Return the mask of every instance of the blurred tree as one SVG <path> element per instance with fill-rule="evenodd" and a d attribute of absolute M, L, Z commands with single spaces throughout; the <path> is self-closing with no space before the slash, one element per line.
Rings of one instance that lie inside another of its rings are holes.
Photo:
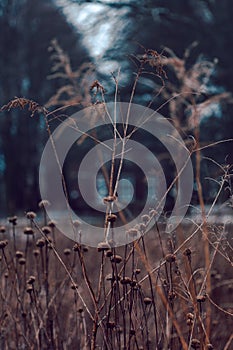
<path fill-rule="evenodd" d="M 79 36 L 67 22 L 64 17 L 51 1 L 43 0 L 9 0 L 0 2 L 0 52 L 0 105 L 4 104 L 15 96 L 25 96 L 44 104 L 54 92 L 57 87 L 57 82 L 46 80 L 51 70 L 48 49 L 51 40 L 56 37 L 63 47 L 69 54 L 74 65 L 78 66 L 87 59 L 87 53 L 80 43 Z M 1 194 L 0 211 L 11 213 L 20 208 L 24 210 L 34 208 L 39 199 L 38 186 L 38 170 L 40 155 L 42 151 L 42 142 L 46 137 L 43 126 L 43 119 L 40 115 L 29 121 L 28 112 L 14 110 L 0 114 L 0 166 Z"/>

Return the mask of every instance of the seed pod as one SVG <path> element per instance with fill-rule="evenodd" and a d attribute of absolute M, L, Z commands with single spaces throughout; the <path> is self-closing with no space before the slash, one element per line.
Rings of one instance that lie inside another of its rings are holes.
<path fill-rule="evenodd" d="M 193 320 L 194 319 L 194 315 L 191 313 L 187 313 L 186 318 L 187 316 L 187 319 Z"/>
<path fill-rule="evenodd" d="M 26 287 L 26 291 L 27 293 L 31 293 L 33 290 L 33 286 L 30 284 L 29 283 Z"/>
<path fill-rule="evenodd" d="M 135 268 L 135 274 L 137 275 L 141 273 L 141 269 L 137 268 L 136 270 Z"/>
<path fill-rule="evenodd" d="M 206 298 L 206 296 L 204 295 L 198 295 L 197 298 L 197 302 L 201 302 L 199 303 L 205 302 Z"/>
<path fill-rule="evenodd" d="M 111 258 L 111 262 L 118 264 L 122 262 L 122 257 L 119 255 L 115 255 Z"/>
<path fill-rule="evenodd" d="M 34 256 L 37 257 L 40 253 L 38 249 L 34 249 L 33 252 Z"/>
<path fill-rule="evenodd" d="M 38 205 L 40 209 L 41 208 L 45 208 L 49 206 L 50 206 L 50 202 L 47 200 L 41 200 Z"/>
<path fill-rule="evenodd" d="M 194 338 L 195 339 L 192 339 L 191 343 L 191 347 L 195 349 L 199 349 L 200 347 L 200 341 L 199 340 Z"/>
<path fill-rule="evenodd" d="M 152 303 L 152 299 L 149 297 L 145 297 L 144 300 L 144 304 L 146 305 L 150 305 Z"/>
<path fill-rule="evenodd" d="M 126 285 L 131 283 L 131 278 L 129 277 L 125 277 L 123 278 L 122 278 L 120 282 L 121 282 L 122 285 Z"/>
<path fill-rule="evenodd" d="M 105 254 L 106 254 L 106 257 L 110 257 L 113 256 L 113 253 L 111 249 L 110 249 L 108 250 L 107 250 Z"/>
<path fill-rule="evenodd" d="M 32 277 L 31 275 L 27 281 L 27 284 L 33 284 L 35 281 L 35 276 L 32 275 Z"/>
<path fill-rule="evenodd" d="M 100 252 L 108 250 L 111 248 L 109 244 L 106 242 L 100 242 L 97 247 L 98 252 Z"/>
<path fill-rule="evenodd" d="M 21 251 L 16 251 L 15 256 L 17 257 L 15 258 L 19 258 L 23 257 L 23 252 Z"/>
<path fill-rule="evenodd" d="M 51 228 L 55 228 L 56 226 L 56 222 L 52 220 L 48 222 L 48 226 Z"/>
<path fill-rule="evenodd" d="M 22 257 L 21 259 L 20 257 L 18 261 L 20 265 L 25 265 L 26 263 L 26 259 Z"/>
<path fill-rule="evenodd" d="M 69 256 L 71 254 L 71 250 L 69 248 L 65 248 L 63 251 L 64 255 Z"/>
<path fill-rule="evenodd" d="M 1 241 L 0 242 L 0 249 L 4 249 L 8 244 L 8 241 L 7 240 L 3 240 Z"/>
<path fill-rule="evenodd" d="M 13 216 L 8 218 L 9 224 L 10 222 L 13 226 L 17 225 L 17 218 L 18 220 L 17 216 Z"/>
<path fill-rule="evenodd" d="M 116 196 L 107 196 L 103 198 L 104 205 L 105 204 L 106 204 L 114 202 L 116 200 Z"/>
<path fill-rule="evenodd" d="M 175 262 L 176 258 L 177 257 L 173 254 L 168 254 L 165 256 L 165 260 L 169 263 L 171 263 Z"/>
<path fill-rule="evenodd" d="M 128 235 L 132 237 L 133 238 L 137 237 L 138 233 L 138 230 L 134 228 L 132 228 L 127 231 Z"/>
<path fill-rule="evenodd" d="M 23 232 L 24 232 L 25 235 L 33 235 L 34 231 L 31 227 L 25 227 Z"/>
<path fill-rule="evenodd" d="M 116 221 L 117 217 L 115 214 L 109 214 L 107 217 L 107 221 L 111 223 L 114 223 Z"/>
<path fill-rule="evenodd" d="M 71 289 L 76 290 L 78 287 L 78 285 L 76 284 L 72 284 L 71 287 Z"/>
<path fill-rule="evenodd" d="M 44 247 L 45 243 L 44 239 L 38 239 L 36 243 L 36 246 L 41 248 Z"/>
<path fill-rule="evenodd" d="M 42 229 L 41 229 L 44 234 L 50 234 L 51 232 L 51 228 L 48 226 L 43 226 Z"/>
<path fill-rule="evenodd" d="M 6 231 L 6 227 L 2 225 L 1 227 L 0 225 L 0 231 L 1 233 L 5 233 Z"/>
<path fill-rule="evenodd" d="M 75 243 L 73 247 L 73 251 L 78 252 L 76 251 L 80 251 L 80 245 L 77 243 Z"/>
<path fill-rule="evenodd" d="M 149 215 L 143 215 L 142 218 L 142 220 L 145 225 L 149 222 L 150 218 Z"/>
<path fill-rule="evenodd" d="M 26 213 L 26 217 L 31 220 L 35 219 L 37 215 L 36 214 L 35 212 L 31 211 L 30 211 Z"/>

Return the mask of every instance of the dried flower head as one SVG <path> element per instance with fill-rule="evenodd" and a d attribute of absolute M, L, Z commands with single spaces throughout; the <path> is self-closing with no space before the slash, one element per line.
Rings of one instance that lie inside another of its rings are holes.
<path fill-rule="evenodd" d="M 8 241 L 7 240 L 3 240 L 1 241 L 0 242 L 0 249 L 4 249 L 8 244 Z"/>
<path fill-rule="evenodd" d="M 109 244 L 110 243 L 104 242 L 100 242 L 97 246 L 98 253 L 99 252 L 109 250 L 111 248 Z"/>
<path fill-rule="evenodd" d="M 149 297 L 145 297 L 144 300 L 144 304 L 146 305 L 150 305 L 152 303 L 152 299 Z"/>
<path fill-rule="evenodd" d="M 15 258 L 19 258 L 23 257 L 23 252 L 21 251 L 16 251 L 15 256 L 17 257 Z"/>
<path fill-rule="evenodd" d="M 40 238 L 42 239 L 38 239 L 36 243 L 36 246 L 41 248 L 44 247 L 45 243 L 44 239 Z"/>
<path fill-rule="evenodd" d="M 21 265 L 25 265 L 26 263 L 26 259 L 22 257 L 20 259 L 19 257 L 18 263 Z"/>
<path fill-rule="evenodd" d="M 45 208 L 49 206 L 50 206 L 50 202 L 48 200 L 44 199 L 45 200 L 41 200 L 38 205 L 40 209 L 41 208 Z"/>
<path fill-rule="evenodd" d="M 173 254 L 168 254 L 165 256 L 165 260 L 169 263 L 171 263 L 175 262 L 176 258 L 177 257 Z"/>
<path fill-rule="evenodd" d="M 31 275 L 27 281 L 27 284 L 33 284 L 34 283 L 36 278 L 34 277 L 36 276 Z"/>
<path fill-rule="evenodd" d="M 1 227 L 0 225 L 0 231 L 1 233 L 5 233 L 6 231 L 6 227 L 2 225 Z"/>
<path fill-rule="evenodd" d="M 37 215 L 36 214 L 35 212 L 31 211 L 30 211 L 26 213 L 26 217 L 31 220 L 35 219 Z"/>
<path fill-rule="evenodd" d="M 115 214 L 109 214 L 107 217 L 107 221 L 111 223 L 114 223 L 116 221 L 117 217 Z"/>
<path fill-rule="evenodd" d="M 25 227 L 23 231 L 25 235 L 33 235 L 34 234 L 34 230 L 30 227 Z"/>
<path fill-rule="evenodd" d="M 13 226 L 17 225 L 17 218 L 18 220 L 17 216 L 13 216 L 8 218 L 9 224 L 10 222 Z"/>
<path fill-rule="evenodd" d="M 118 264 L 122 262 L 122 257 L 119 255 L 115 255 L 111 257 L 111 262 Z"/>
<path fill-rule="evenodd" d="M 42 229 L 41 229 L 44 234 L 46 234 L 46 235 L 51 233 L 51 228 L 48 226 L 43 226 Z"/>
<path fill-rule="evenodd" d="M 71 253 L 71 249 L 67 248 L 66 247 L 63 251 L 64 255 L 69 256 Z"/>
<path fill-rule="evenodd" d="M 73 251 L 77 252 L 80 251 L 80 247 L 82 247 L 77 243 L 75 243 L 73 247 Z"/>

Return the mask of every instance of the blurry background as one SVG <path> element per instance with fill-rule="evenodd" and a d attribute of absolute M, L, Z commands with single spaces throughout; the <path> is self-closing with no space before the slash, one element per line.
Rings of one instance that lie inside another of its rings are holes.
<path fill-rule="evenodd" d="M 207 83 L 208 87 L 205 91 L 206 97 L 233 91 L 233 68 L 232 64 L 233 44 L 233 8 L 231 0 L 181 0 L 177 1 L 163 0 L 98 0 L 94 1 L 62 0 L 0 0 L 0 105 L 3 105 L 16 96 L 32 99 L 43 105 L 50 101 L 49 107 L 53 108 L 56 104 L 51 97 L 68 82 L 65 76 L 59 75 L 54 79 L 47 79 L 54 65 L 51 59 L 51 53 L 56 52 L 57 42 L 70 59 L 71 66 L 78 71 L 80 67 L 86 82 L 86 86 L 90 86 L 95 79 L 99 80 L 106 90 L 106 99 L 111 100 L 114 87 L 111 73 L 121 70 L 120 82 L 121 100 L 128 101 L 132 87 L 135 69 L 136 55 L 143 55 L 146 49 L 153 49 L 161 53 L 173 55 L 167 48 L 175 52 L 174 57 L 183 58 L 186 49 L 195 42 L 186 63 L 187 69 L 197 62 L 204 60 L 217 63 L 212 70 L 211 78 Z M 36 208 L 39 199 L 38 178 L 38 168 L 42 151 L 48 137 L 42 116 L 37 115 L 30 119 L 28 111 L 13 110 L 0 113 L 0 216 Z M 203 114 L 201 121 L 201 142 L 206 143 L 231 138 L 233 134 L 232 127 L 232 106 L 228 99 L 220 102 L 216 100 Z M 135 102 L 146 105 L 150 101 L 157 86 L 150 75 L 143 77 L 138 86 Z M 206 151 L 206 155 L 223 165 L 228 163 L 232 164 L 232 143 L 228 142 Z M 205 181 L 204 193 L 207 203 L 215 196 L 218 185 Z M 219 179 L 218 167 L 203 162 L 202 177 L 210 176 L 210 168 L 214 179 Z M 179 89 L 179 84 L 174 73 L 167 71 L 168 79 Z M 159 106 L 167 96 L 161 94 L 154 102 L 154 106 Z M 64 91 L 63 100 L 72 98 Z M 170 113 L 165 107 L 163 113 Z"/>

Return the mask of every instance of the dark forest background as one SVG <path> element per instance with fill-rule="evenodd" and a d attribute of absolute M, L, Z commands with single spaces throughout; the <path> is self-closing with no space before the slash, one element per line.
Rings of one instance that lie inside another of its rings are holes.
<path fill-rule="evenodd" d="M 184 51 L 194 42 L 198 42 L 193 48 L 187 66 L 204 57 L 212 62 L 218 60 L 211 82 L 209 94 L 233 91 L 233 68 L 232 64 L 233 46 L 233 10 L 232 1 L 228 0 L 219 1 L 215 0 L 204 1 L 196 0 L 160 1 L 147 0 L 141 1 L 69 1 L 81 5 L 97 3 L 103 5 L 103 15 L 95 25 L 99 25 L 108 18 L 108 12 L 121 13 L 121 19 L 125 24 L 124 29 L 119 36 L 103 54 L 100 62 L 92 56 L 86 47 L 84 34 L 72 25 L 64 14 L 62 5 L 58 6 L 57 1 L 47 0 L 0 0 L 0 105 L 3 105 L 16 96 L 29 98 L 43 105 L 47 103 L 60 86 L 66 83 L 65 79 L 47 79 L 51 71 L 52 64 L 48 48 L 55 37 L 62 49 L 69 55 L 72 67 L 77 70 L 84 62 L 93 63 L 96 67 L 94 77 L 107 87 L 106 97 L 111 98 L 111 75 L 100 67 L 114 60 L 118 62 L 124 75 L 124 81 L 122 89 L 123 99 L 127 101 L 131 91 L 135 66 L 130 59 L 130 55 L 143 54 L 143 48 L 156 50 L 161 53 L 165 46 L 174 51 L 177 57 L 183 57 Z M 27 111 L 13 110 L 0 113 L 0 216 L 35 208 L 40 198 L 38 184 L 38 171 L 41 154 L 47 138 L 43 117 L 37 114 L 31 119 Z M 233 134 L 232 121 L 232 103 L 222 103 L 219 112 L 202 119 L 201 132 L 201 142 L 211 142 L 231 138 Z M 221 164 L 232 163 L 232 143 L 223 143 L 213 150 L 209 150 L 206 154 Z M 149 77 L 145 84 L 140 85 L 136 102 L 143 104 L 147 102 L 150 85 Z M 207 200 L 211 199 L 212 194 L 208 185 L 203 192 Z M 202 178 L 208 175 L 209 167 L 202 167 Z M 174 77 L 168 73 L 168 77 L 171 81 Z M 219 175 L 217 171 L 213 175 L 216 179 Z"/>

